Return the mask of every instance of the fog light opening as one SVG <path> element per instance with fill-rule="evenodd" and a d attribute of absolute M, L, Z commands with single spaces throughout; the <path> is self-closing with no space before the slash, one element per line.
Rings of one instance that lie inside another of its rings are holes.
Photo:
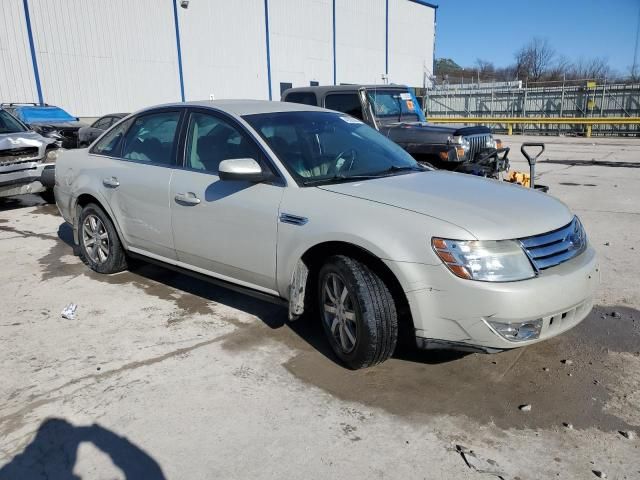
<path fill-rule="evenodd" d="M 542 318 L 539 319 L 516 323 L 507 323 L 492 321 L 488 321 L 489 324 L 495 332 L 507 340 L 515 342 L 527 341 L 539 338 L 542 327 Z"/>

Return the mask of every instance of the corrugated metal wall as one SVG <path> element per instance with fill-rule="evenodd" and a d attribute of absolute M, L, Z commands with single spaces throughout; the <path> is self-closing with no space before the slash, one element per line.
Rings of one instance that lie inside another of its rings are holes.
<path fill-rule="evenodd" d="M 336 45 L 337 83 L 356 83 L 377 84 L 383 82 L 382 77 L 385 73 L 386 15 L 386 0 L 350 0 L 336 2 Z"/>
<path fill-rule="evenodd" d="M 268 97 L 267 68 L 265 37 L 264 0 L 216 1 L 204 0 L 191 0 L 188 9 L 178 8 L 186 99 L 191 100 L 209 99 L 211 94 L 218 98 L 254 98 L 263 99 Z M 176 52 L 174 36 L 172 54 Z"/>
<path fill-rule="evenodd" d="M 3 102 L 12 100 L 26 102 L 37 102 L 37 96 L 28 40 L 25 17 L 22 0 L 3 0 L 0 9 L 0 101 Z"/>
<path fill-rule="evenodd" d="M 298 0 L 294 2 L 290 0 L 269 0 L 269 9 L 273 100 L 280 98 L 280 82 L 291 83 L 295 86 L 309 86 L 311 80 L 325 85 L 333 83 L 332 8 L 332 0 Z"/>
<path fill-rule="evenodd" d="M 424 87 L 433 71 L 435 9 L 426 7 L 417 3 L 403 0 L 389 0 L 389 82 L 405 83 L 415 87 Z"/>
<path fill-rule="evenodd" d="M 135 110 L 152 104 L 180 100 L 172 3 L 168 1 L 146 0 L 29 0 L 32 25 L 43 93 L 46 102 L 62 106 L 77 116 L 90 116 L 110 112 Z"/>
<path fill-rule="evenodd" d="M 177 7 L 185 98 L 189 100 L 208 99 L 212 93 L 217 98 L 269 98 L 268 72 L 270 68 L 272 99 L 279 99 L 281 81 L 295 86 L 307 86 L 311 80 L 330 85 L 334 80 L 334 60 L 336 83 L 381 83 L 388 64 L 390 82 L 423 86 L 424 67 L 433 63 L 434 9 L 413 0 L 191 0 L 188 9 Z M 174 0 L 27 0 L 44 102 L 61 106 L 76 116 L 92 117 L 111 112 L 136 110 L 145 106 L 181 100 L 177 38 L 174 17 Z M 0 101 L 38 101 L 36 84 L 29 46 L 23 0 L 3 0 L 0 12 Z M 387 1 L 389 20 L 389 44 L 386 40 Z M 269 38 L 270 56 L 266 55 Z"/>

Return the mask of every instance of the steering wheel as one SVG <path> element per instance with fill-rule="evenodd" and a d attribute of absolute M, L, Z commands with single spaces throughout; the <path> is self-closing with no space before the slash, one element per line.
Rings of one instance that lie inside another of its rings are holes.
<path fill-rule="evenodd" d="M 327 173 L 331 175 L 336 175 L 340 172 L 344 170 L 349 171 L 353 166 L 355 160 L 357 156 L 356 149 L 350 148 L 342 151 L 337 154 L 334 159 Z M 345 164 L 349 164 L 345 169 Z M 340 162 L 341 159 L 344 162 Z"/>

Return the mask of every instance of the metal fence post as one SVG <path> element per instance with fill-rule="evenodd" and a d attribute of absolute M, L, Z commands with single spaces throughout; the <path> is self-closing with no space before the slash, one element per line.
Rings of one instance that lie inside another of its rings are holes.
<path fill-rule="evenodd" d="M 526 118 L 526 107 L 528 88 L 528 82 L 529 81 L 525 82 L 525 88 L 522 107 L 522 116 Z M 526 124 L 522 124 L 521 127 L 521 134 L 523 134 L 524 135 L 526 127 Z"/>

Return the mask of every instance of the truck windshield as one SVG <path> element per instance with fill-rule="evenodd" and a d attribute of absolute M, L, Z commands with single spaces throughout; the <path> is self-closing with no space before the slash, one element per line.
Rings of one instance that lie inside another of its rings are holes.
<path fill-rule="evenodd" d="M 413 94 L 406 90 L 372 89 L 367 89 L 367 96 L 376 117 L 386 119 L 390 119 L 398 121 L 426 121 Z"/>
<path fill-rule="evenodd" d="M 28 131 L 20 122 L 7 112 L 3 110 L 0 110 L 0 134 L 4 134 L 13 133 L 23 132 Z"/>
<path fill-rule="evenodd" d="M 425 170 L 413 158 L 400 147 L 359 120 L 344 114 L 324 112 L 300 111 L 247 115 L 243 117 L 259 134 L 268 144 L 295 179 L 302 185 L 313 185 L 376 178 L 410 172 Z"/>
<path fill-rule="evenodd" d="M 21 107 L 16 110 L 16 114 L 20 117 L 21 120 L 27 123 L 54 122 L 75 122 L 77 119 L 59 107 L 33 107 Z"/>

